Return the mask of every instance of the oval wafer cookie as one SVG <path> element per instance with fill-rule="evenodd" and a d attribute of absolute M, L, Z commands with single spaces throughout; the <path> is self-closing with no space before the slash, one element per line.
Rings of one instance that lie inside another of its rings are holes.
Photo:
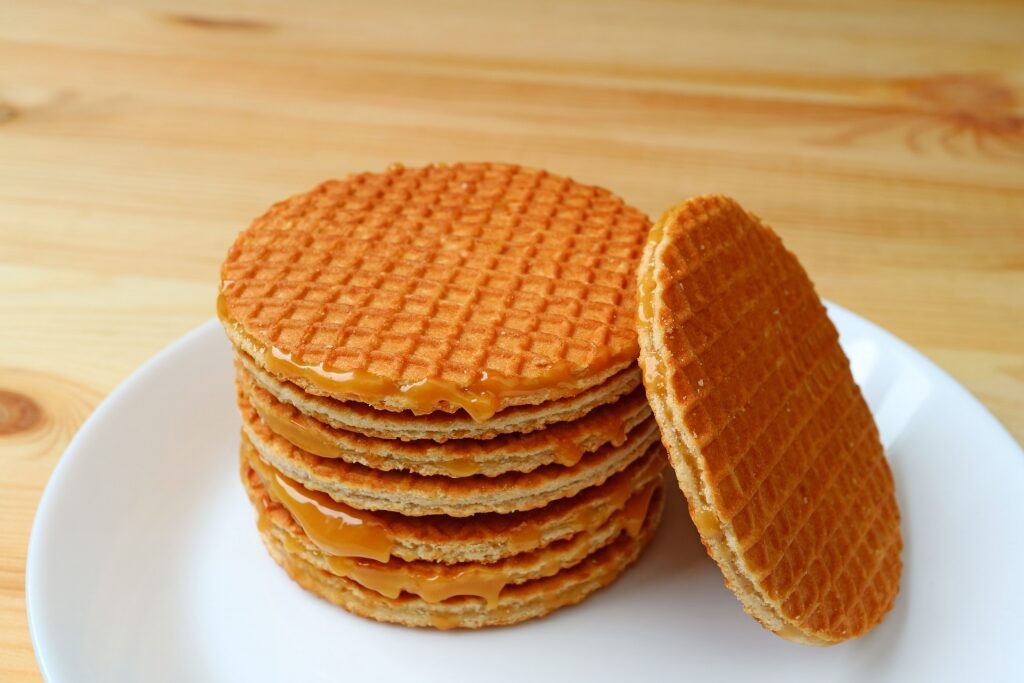
<path fill-rule="evenodd" d="M 496 163 L 462 163 L 411 168 L 395 166 L 382 173 L 366 173 L 324 183 L 313 190 L 278 203 L 237 237 L 222 267 L 218 311 L 231 342 L 272 374 L 296 383 L 309 393 L 368 404 L 377 409 L 425 414 L 463 410 L 481 422 L 507 407 L 542 403 L 576 395 L 634 364 L 637 352 L 633 275 L 649 225 L 648 218 L 608 191 L 538 170 Z"/>
<path fill-rule="evenodd" d="M 671 461 L 704 544 L 748 613 L 774 633 L 795 641 L 823 645 L 859 636 L 881 621 L 891 607 L 899 587 L 902 544 L 893 481 L 873 419 L 852 376 L 835 329 L 803 268 L 770 229 L 728 197 L 693 198 L 668 211 L 652 229 L 638 275 L 640 357 L 646 390 Z"/>

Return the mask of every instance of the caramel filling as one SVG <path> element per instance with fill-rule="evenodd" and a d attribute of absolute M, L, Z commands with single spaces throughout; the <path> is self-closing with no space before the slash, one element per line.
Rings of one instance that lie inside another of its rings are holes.
<path fill-rule="evenodd" d="M 541 526 L 536 524 L 524 524 L 509 533 L 507 544 L 510 553 L 516 553 L 523 552 L 535 549 L 540 546 L 543 539 L 543 530 Z"/>
<path fill-rule="evenodd" d="M 304 380 L 327 394 L 371 404 L 383 399 L 418 414 L 432 413 L 445 403 L 461 408 L 479 423 L 490 418 L 502 407 L 504 400 L 541 391 L 573 390 L 578 379 L 568 363 L 553 363 L 544 376 L 533 378 L 513 378 L 485 371 L 463 383 L 431 378 L 410 382 L 392 380 L 364 370 L 341 370 L 329 367 L 322 363 L 313 364 L 259 341 L 245 330 L 242 324 L 231 316 L 222 292 L 217 299 L 217 313 L 222 323 L 245 341 L 257 363 L 274 375 L 293 380 Z M 616 365 L 628 363 L 636 355 L 632 351 L 618 354 L 607 353 L 588 365 L 588 373 L 596 374 Z"/>
<path fill-rule="evenodd" d="M 389 561 L 393 544 L 387 531 L 371 514 L 335 501 L 325 494 L 308 489 L 261 460 L 254 450 L 249 450 L 248 460 L 274 498 L 286 508 L 313 544 L 323 552 L 323 557 L 333 573 L 350 579 L 388 598 L 397 598 L 403 592 L 417 595 L 427 602 L 436 603 L 457 596 L 475 596 L 483 598 L 491 609 L 496 607 L 502 590 L 509 582 L 501 570 L 485 565 L 469 565 L 464 568 L 433 576 L 419 576 L 401 566 L 374 565 L 353 558 L 364 558 L 382 563 Z M 585 528 L 592 530 L 607 519 L 606 511 L 621 509 L 624 517 L 623 529 L 635 538 L 643 527 L 656 486 L 655 480 L 636 491 L 631 479 L 622 479 L 601 503 L 581 512 Z M 508 546 L 532 550 L 540 545 L 542 538 L 541 526 L 526 525 L 509 533 Z M 299 554 L 307 549 L 286 533 L 283 541 L 288 552 Z M 261 514 L 257 524 L 265 534 L 269 529 L 269 521 Z"/>
<path fill-rule="evenodd" d="M 572 467 L 578 464 L 582 459 L 585 453 L 583 445 L 574 439 L 566 439 L 556 442 L 554 453 L 555 462 L 566 467 Z"/>
<path fill-rule="evenodd" d="M 471 476 L 481 472 L 481 466 L 471 458 L 464 458 L 457 460 L 434 463 L 435 467 L 444 472 L 444 476 L 449 476 L 453 478 L 458 478 Z"/>
<path fill-rule="evenodd" d="M 251 401 L 252 405 L 268 428 L 301 449 L 318 456 L 328 458 L 343 458 L 347 452 L 333 441 L 325 431 L 303 424 L 297 420 L 279 415 L 272 409 Z M 481 468 L 471 457 L 445 462 L 432 463 L 447 475 L 455 478 L 471 476 L 479 472 Z"/>
<path fill-rule="evenodd" d="M 643 485 L 643 489 L 639 489 L 636 484 L 635 478 L 624 477 L 605 484 L 609 488 L 600 501 L 577 512 L 579 524 L 583 529 L 595 529 L 606 521 L 613 513 L 608 512 L 622 509 L 628 506 L 632 499 L 646 491 L 649 499 L 650 493 L 656 486 L 656 481 L 651 481 Z"/>
<path fill-rule="evenodd" d="M 437 603 L 456 596 L 474 596 L 484 598 L 489 608 L 496 608 L 502 590 L 510 582 L 499 568 L 473 564 L 446 574 L 427 576 L 418 575 L 402 566 L 371 565 L 363 561 L 329 555 L 324 558 L 334 573 L 355 581 L 365 587 L 391 599 L 396 599 L 404 592 L 418 596 L 428 603 Z M 656 486 L 653 482 L 642 490 L 635 492 L 626 503 L 623 509 L 623 530 L 634 538 L 638 536 L 646 519 Z"/>
<path fill-rule="evenodd" d="M 392 599 L 396 598 L 404 591 L 418 596 L 428 603 L 436 603 L 457 596 L 477 596 L 483 598 L 491 608 L 496 606 L 502 589 L 507 585 L 508 579 L 498 570 L 481 565 L 472 565 L 447 575 L 419 576 L 398 567 L 375 567 L 347 558 L 325 557 L 334 573 L 351 579 L 366 587 Z"/>
<path fill-rule="evenodd" d="M 598 436 L 600 445 L 609 444 L 618 447 L 625 443 L 627 436 L 627 431 L 625 422 L 616 416 L 603 417 L 597 424 L 587 423 L 557 439 L 554 446 L 554 459 L 558 464 L 568 467 L 574 466 L 580 462 L 586 453 L 583 443 L 588 435 Z M 560 427 L 556 425 L 548 429 L 555 429 Z"/>
<path fill-rule="evenodd" d="M 324 558 L 335 574 L 346 577 L 389 598 L 397 598 L 403 591 L 417 595 L 428 602 L 439 602 L 458 595 L 480 596 L 493 608 L 508 580 L 498 572 L 479 566 L 469 566 L 446 575 L 418 576 L 399 567 L 380 566 L 376 567 L 352 558 L 365 558 L 384 563 L 390 558 L 392 543 L 385 528 L 372 520 L 372 515 L 335 501 L 325 494 L 307 489 L 264 462 L 254 452 L 249 458 L 250 463 L 274 498 L 286 508 L 308 537 L 324 554 Z M 284 542 L 289 552 L 298 553 L 305 549 L 287 534 Z M 269 524 L 261 514 L 258 523 L 262 532 L 266 532 Z"/>
<path fill-rule="evenodd" d="M 284 506 L 314 544 L 326 554 L 343 557 L 360 557 L 385 562 L 390 558 L 393 542 L 387 530 L 371 513 L 357 509 L 334 500 L 324 493 L 310 490 L 263 462 L 254 452 L 250 452 L 249 464 L 255 470 L 274 499 Z"/>
<path fill-rule="evenodd" d="M 657 487 L 653 482 L 644 489 L 633 494 L 626 503 L 623 510 L 625 518 L 624 529 L 631 537 L 636 538 L 642 529 L 647 517 L 651 502 Z"/>
<path fill-rule="evenodd" d="M 251 404 L 269 429 L 301 449 L 315 455 L 327 458 L 341 458 L 346 452 L 320 432 L 293 419 L 284 417 L 256 402 L 249 400 Z"/>
<path fill-rule="evenodd" d="M 332 440 L 326 428 L 312 427 L 291 417 L 285 417 L 257 401 L 250 401 L 267 427 L 299 448 L 315 455 L 327 458 L 344 458 L 346 451 Z M 616 447 L 622 446 L 627 437 L 626 424 L 615 416 L 602 419 L 599 424 L 589 425 L 586 434 L 580 429 L 556 438 L 553 444 L 555 462 L 566 467 L 576 466 L 586 453 L 583 443 L 588 434 L 599 436 L 601 445 L 609 443 Z M 470 456 L 460 459 L 430 463 L 446 476 L 457 478 L 471 476 L 481 471 L 481 465 Z M 559 424 L 547 429 L 563 429 Z"/>
<path fill-rule="evenodd" d="M 460 623 L 458 617 L 453 615 L 438 613 L 434 613 L 429 615 L 430 624 L 434 627 L 440 630 L 449 630 L 458 627 Z"/>
<path fill-rule="evenodd" d="M 391 599 L 396 599 L 404 592 L 416 595 L 429 603 L 436 603 L 457 596 L 477 596 L 483 598 L 489 607 L 496 607 L 501 590 L 508 584 L 508 579 L 498 571 L 479 565 L 472 565 L 460 570 L 455 570 L 447 575 L 421 576 L 409 571 L 401 565 L 393 566 L 382 564 L 375 566 L 361 560 L 324 554 L 323 558 L 334 574 L 354 581 L 365 587 Z M 283 539 L 284 546 L 289 553 L 296 555 L 306 551 L 306 547 L 286 533 Z M 269 523 L 261 515 L 258 524 L 264 533 L 269 529 Z"/>

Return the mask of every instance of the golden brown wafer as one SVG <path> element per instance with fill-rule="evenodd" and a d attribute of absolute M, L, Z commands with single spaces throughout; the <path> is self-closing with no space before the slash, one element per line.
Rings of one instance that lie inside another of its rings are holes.
<path fill-rule="evenodd" d="M 307 451 L 323 457 L 340 459 L 382 471 L 401 470 L 428 476 L 464 477 L 474 475 L 496 476 L 511 471 L 528 472 L 541 466 L 557 463 L 567 467 L 576 464 L 587 454 L 609 443 L 622 445 L 629 431 L 651 415 L 644 392 L 639 388 L 617 402 L 603 406 L 574 421 L 558 423 L 526 435 L 506 434 L 490 440 L 458 439 L 437 443 L 431 440 L 407 441 L 376 438 L 332 427 L 302 413 L 292 405 L 283 403 L 256 383 L 242 369 L 238 377 L 239 387 L 264 422 L 271 430 Z"/>
<path fill-rule="evenodd" d="M 320 569 L 354 581 L 389 597 L 396 598 L 403 591 L 421 597 L 431 603 L 460 595 L 482 596 L 493 606 L 504 587 L 549 576 L 574 565 L 614 540 L 623 531 L 637 536 L 647 516 L 647 510 L 655 494 L 661 492 L 661 479 L 656 479 L 631 492 L 631 497 L 617 509 L 612 510 L 604 523 L 527 552 L 514 553 L 494 562 L 483 563 L 474 561 L 449 564 L 425 561 L 406 561 L 393 557 L 387 562 L 335 556 L 322 550 L 304 532 L 302 527 L 288 514 L 269 514 L 273 507 L 271 499 L 257 479 L 242 477 L 258 513 L 262 533 L 273 535 L 289 553 Z"/>
<path fill-rule="evenodd" d="M 222 267 L 219 312 L 231 341 L 272 374 L 298 384 L 309 393 L 365 403 L 378 409 L 419 413 L 464 410 L 480 421 L 510 406 L 536 404 L 572 396 L 601 383 L 636 361 L 633 275 L 649 224 L 647 217 L 607 191 L 541 171 L 509 165 L 480 163 L 390 169 L 329 182 L 275 205 L 238 236 Z"/>
<path fill-rule="evenodd" d="M 238 398 L 242 419 L 243 434 L 263 459 L 276 469 L 310 489 L 324 492 L 334 499 L 362 510 L 389 510 L 409 516 L 441 514 L 462 517 L 487 512 L 506 513 L 533 509 L 562 498 L 569 497 L 588 487 L 598 485 L 644 455 L 658 439 L 658 429 L 652 417 L 631 430 L 621 447 L 609 444 L 586 456 L 575 466 L 547 465 L 527 473 L 511 472 L 492 477 L 478 475 L 461 478 L 434 476 L 429 477 L 398 471 L 383 472 L 337 459 L 323 458 L 301 450 L 266 427 L 241 393 Z"/>
<path fill-rule="evenodd" d="M 301 586 L 352 613 L 379 621 L 419 627 L 478 629 L 482 627 L 508 625 L 544 616 L 562 607 L 578 603 L 595 591 L 610 584 L 630 565 L 635 561 L 654 535 L 663 510 L 663 496 L 657 494 L 651 501 L 647 519 L 636 537 L 621 532 L 618 538 L 575 565 L 550 576 L 506 587 L 493 607 L 480 597 L 459 596 L 436 603 L 403 592 L 398 598 L 388 598 L 353 581 L 319 569 L 300 557 L 289 553 L 280 540 L 270 533 L 260 534 L 273 559 Z"/>
<path fill-rule="evenodd" d="M 451 564 L 463 562 L 494 562 L 514 554 L 530 552 L 551 543 L 604 525 L 614 511 L 623 507 L 634 491 L 660 479 L 666 464 L 664 452 L 658 443 L 648 453 L 602 484 L 585 489 L 575 496 L 555 501 L 541 508 L 509 514 L 483 513 L 464 518 L 456 518 L 443 515 L 408 517 L 390 511 L 374 511 L 369 520 L 384 539 L 383 546 L 389 547 L 390 555 L 407 561 L 424 560 Z M 249 466 L 250 457 L 258 457 L 248 444 L 242 443 L 242 479 L 253 503 L 262 514 L 284 524 L 292 517 L 272 494 L 254 498 L 252 491 L 266 489 L 262 477 Z M 361 511 L 362 518 L 367 518 L 367 511 Z"/>
<path fill-rule="evenodd" d="M 853 379 L 835 330 L 803 268 L 772 231 L 730 199 L 712 196 L 692 199 L 667 212 L 652 229 L 638 275 L 641 363 L 646 389 L 672 463 L 703 541 L 748 613 L 778 635 L 805 643 L 828 644 L 859 636 L 884 619 L 899 588 L 901 539 L 893 482 L 873 419 Z"/>
<path fill-rule="evenodd" d="M 334 427 L 377 438 L 404 440 L 433 440 L 441 443 L 453 439 L 490 439 L 505 434 L 523 434 L 562 422 L 575 420 L 634 391 L 643 385 L 639 367 L 632 365 L 599 384 L 573 396 L 536 405 L 517 406 L 503 410 L 482 423 L 461 412 L 453 413 L 436 412 L 426 415 L 415 415 L 408 411 L 399 412 L 381 411 L 355 401 L 342 401 L 308 393 L 294 383 L 280 380 L 261 368 L 244 352 L 238 352 L 238 362 L 256 383 L 280 401 L 294 406 L 301 412 Z"/>

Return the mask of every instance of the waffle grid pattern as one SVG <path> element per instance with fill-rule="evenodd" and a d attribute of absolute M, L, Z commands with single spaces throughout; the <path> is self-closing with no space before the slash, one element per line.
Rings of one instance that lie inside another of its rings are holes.
<path fill-rule="evenodd" d="M 325 183 L 312 191 L 277 204 L 237 238 L 222 269 L 222 289 L 231 313 L 249 334 L 301 363 L 342 371 L 362 370 L 403 383 L 430 378 L 465 384 L 492 375 L 516 378 L 542 378 L 560 366 L 582 375 L 611 357 L 627 362 L 635 353 L 633 274 L 649 224 L 645 216 L 606 191 L 539 171 L 494 164 L 462 164 L 415 169 L 393 168 L 382 174 L 364 174 Z"/>
<path fill-rule="evenodd" d="M 812 632 L 845 638 L 862 632 L 879 621 L 891 605 L 898 585 L 900 533 L 892 480 L 871 415 L 852 379 L 836 333 L 803 269 L 773 233 L 729 199 L 706 198 L 694 203 L 677 218 L 673 244 L 664 252 L 663 265 L 673 280 L 663 299 L 672 319 L 667 351 L 679 364 L 669 376 L 672 394 L 680 400 L 685 428 L 697 440 L 704 482 L 723 521 L 731 527 L 743 561 L 755 582 L 785 616 Z"/>

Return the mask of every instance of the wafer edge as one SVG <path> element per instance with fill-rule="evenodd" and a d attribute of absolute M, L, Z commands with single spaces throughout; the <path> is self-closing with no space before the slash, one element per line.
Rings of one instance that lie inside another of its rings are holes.
<path fill-rule="evenodd" d="M 748 613 L 766 628 L 777 635 L 793 642 L 821 646 L 831 645 L 838 641 L 827 640 L 805 632 L 783 615 L 751 578 L 752 573 L 745 564 L 735 541 L 736 535 L 730 524 L 724 523 L 710 502 L 710 492 L 701 474 L 698 460 L 699 446 L 690 435 L 675 426 L 683 423 L 672 409 L 671 402 L 663 400 L 655 391 L 648 391 L 648 398 L 662 431 L 662 439 L 682 491 L 687 499 L 689 511 L 707 551 L 720 567 L 726 582 Z M 638 299 L 638 314 L 643 321 L 646 317 L 643 304 L 645 285 L 651 297 L 651 320 L 661 317 L 664 309 L 660 297 L 654 295 L 661 287 L 655 279 L 654 270 L 669 242 L 663 238 L 666 227 L 674 221 L 689 202 L 684 202 L 667 211 L 654 225 L 643 253 L 638 271 L 640 279 L 650 278 L 651 283 L 639 282 L 641 295 Z M 640 360 L 645 386 L 668 385 L 658 351 L 665 346 L 653 325 L 639 325 Z"/>

